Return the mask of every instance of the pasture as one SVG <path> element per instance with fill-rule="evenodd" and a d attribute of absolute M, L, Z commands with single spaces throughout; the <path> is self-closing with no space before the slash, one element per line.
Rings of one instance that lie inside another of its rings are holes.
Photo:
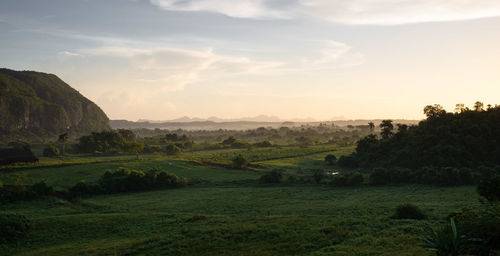
<path fill-rule="evenodd" d="M 473 186 L 450 187 L 438 187 L 423 185 L 407 185 L 374 187 L 366 185 L 356 188 L 335 187 L 331 185 L 303 183 L 259 184 L 260 175 L 272 169 L 281 167 L 288 174 L 300 175 L 307 170 L 332 168 L 323 161 L 324 155 L 333 153 L 337 156 L 349 153 L 353 148 L 314 146 L 309 148 L 275 148 L 266 155 L 264 148 L 253 151 L 240 149 L 193 152 L 174 156 L 146 155 L 137 160 L 133 157 L 85 157 L 57 160 L 45 159 L 38 165 L 18 167 L 0 172 L 0 180 L 7 184 L 32 184 L 43 179 L 57 189 L 66 189 L 81 180 L 95 183 L 105 171 L 122 167 L 143 170 L 155 167 L 188 179 L 190 184 L 184 188 L 94 196 L 70 201 L 55 197 L 5 204 L 0 209 L 2 213 L 22 214 L 32 221 L 32 229 L 28 236 L 14 244 L 0 245 L 0 254 L 7 255 L 430 255 L 420 245 L 424 226 L 444 223 L 447 215 L 462 208 L 480 206 L 479 197 Z M 400 220 L 391 218 L 396 206 L 410 202 L 418 206 L 429 216 L 426 220 Z M 252 165 L 249 169 L 239 170 L 201 163 L 206 162 L 226 163 L 237 153 L 247 156 Z"/>

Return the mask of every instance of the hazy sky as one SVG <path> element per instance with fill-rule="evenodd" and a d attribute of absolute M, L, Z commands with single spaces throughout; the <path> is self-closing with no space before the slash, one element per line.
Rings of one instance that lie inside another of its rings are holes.
<path fill-rule="evenodd" d="M 263 114 L 290 118 L 309 117 L 325 120 L 340 116 L 351 119 L 368 118 L 423 118 L 422 110 L 425 105 L 439 103 L 451 111 L 456 102 L 471 106 L 477 100 L 500 105 L 500 1 L 496 0 L 0 0 L 0 66 L 20 70 L 36 70 L 55 74 L 102 107 L 111 119 L 145 119 L 164 120 L 182 116 L 201 117 L 215 116 L 229 118 Z"/>

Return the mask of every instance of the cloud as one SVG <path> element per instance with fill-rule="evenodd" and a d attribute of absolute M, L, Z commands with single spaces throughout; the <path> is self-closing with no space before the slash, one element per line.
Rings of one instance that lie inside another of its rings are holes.
<path fill-rule="evenodd" d="M 275 1 L 267 0 L 197 0 L 151 0 L 151 3 L 160 7 L 166 10 L 179 11 L 205 11 L 219 13 L 234 17 L 243 18 L 287 18 L 289 13 L 285 10 L 282 9 L 287 6 L 291 6 L 291 4 L 284 4 L 286 1 L 273 0 Z M 282 4 L 277 5 L 273 2 L 281 2 Z"/>
<path fill-rule="evenodd" d="M 86 57 L 83 55 L 75 52 L 65 51 L 61 51 L 57 53 L 57 56 L 60 61 L 66 61 L 68 60 L 77 58 L 80 59 Z"/>
<path fill-rule="evenodd" d="M 203 11 L 220 13 L 228 16 L 242 18 L 272 19 L 283 18 L 316 17 L 337 23 L 348 24 L 359 24 L 392 25 L 412 23 L 447 21 L 465 20 L 500 16 L 500 1 L 494 0 L 365 0 L 260 0 L 150 0 L 152 4 L 166 10 L 175 11 Z"/>
<path fill-rule="evenodd" d="M 330 40 L 323 42 L 323 46 L 320 51 L 320 57 L 313 59 L 303 61 L 303 66 L 307 68 L 315 67 L 317 69 L 331 69 L 337 67 L 343 67 L 354 66 L 362 64 L 365 60 L 364 55 L 360 53 L 353 50 L 352 47 L 344 43 Z"/>
<path fill-rule="evenodd" d="M 274 68 L 278 67 L 283 64 L 279 62 L 252 60 L 244 57 L 216 54 L 213 49 L 209 48 L 202 50 L 191 50 L 165 47 L 139 48 L 120 46 L 109 46 L 90 49 L 80 51 L 86 55 L 124 60 L 129 65 L 121 65 L 121 67 L 129 70 L 122 73 L 136 74 L 135 81 L 151 88 L 161 89 L 165 91 L 171 91 L 182 90 L 186 85 L 204 80 L 214 80 L 224 78 L 229 76 L 247 74 L 256 74 Z"/>

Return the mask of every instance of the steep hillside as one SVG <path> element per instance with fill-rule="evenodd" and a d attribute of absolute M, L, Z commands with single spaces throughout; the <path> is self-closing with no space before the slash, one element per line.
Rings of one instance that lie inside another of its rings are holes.
<path fill-rule="evenodd" d="M 91 132 L 109 129 L 109 119 L 98 106 L 86 98 L 55 75 L 31 71 L 17 71 L 6 69 L 0 69 L 0 140 L 5 141 L 17 138 L 32 139 L 52 139 L 67 131 L 72 137 Z"/>

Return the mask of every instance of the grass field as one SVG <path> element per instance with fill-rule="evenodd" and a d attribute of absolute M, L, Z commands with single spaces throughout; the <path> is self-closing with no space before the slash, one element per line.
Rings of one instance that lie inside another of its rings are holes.
<path fill-rule="evenodd" d="M 211 159 L 210 153 L 218 157 L 245 152 L 234 150 L 183 154 L 175 158 L 150 156 L 136 162 L 132 157 L 115 162 L 112 158 L 66 166 L 62 165 L 20 168 L 0 173 L 0 179 L 6 184 L 13 182 L 17 175 L 24 177 L 20 182 L 26 185 L 44 179 L 59 189 L 67 188 L 80 180 L 95 181 L 106 171 L 121 166 L 138 169 L 158 167 L 190 180 L 191 185 L 185 188 L 144 192 L 94 196 L 71 202 L 56 198 L 6 204 L 0 207 L 1 213 L 15 213 L 24 215 L 34 222 L 29 236 L 16 244 L 0 245 L 0 254 L 7 255 L 430 255 L 419 246 L 425 225 L 434 226 L 444 222 L 447 215 L 465 207 L 475 207 L 480 204 L 474 187 L 439 187 L 416 185 L 375 187 L 341 188 L 325 185 L 297 184 L 263 185 L 257 181 L 263 172 L 278 167 L 293 173 L 303 170 L 329 168 L 322 159 L 327 154 L 332 152 L 338 156 L 352 149 L 334 148 L 318 154 L 319 147 L 306 152 L 289 148 L 282 152 L 274 152 L 265 159 L 256 156 L 254 163 L 261 167 L 250 170 L 236 170 L 214 166 L 202 165 L 192 161 Z M 396 206 L 408 202 L 418 205 L 428 216 L 428 220 L 399 220 L 391 218 Z"/>

